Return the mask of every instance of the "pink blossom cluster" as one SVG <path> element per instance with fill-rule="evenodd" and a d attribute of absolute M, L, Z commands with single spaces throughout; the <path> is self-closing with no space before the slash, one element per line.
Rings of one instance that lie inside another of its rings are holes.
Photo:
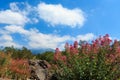
<path fill-rule="evenodd" d="M 67 54 L 74 55 L 78 55 L 82 53 L 85 54 L 89 55 L 87 54 L 98 54 L 99 52 L 103 52 L 100 50 L 104 49 L 106 51 L 106 55 L 105 58 L 110 62 L 112 62 L 116 60 L 116 58 L 120 57 L 120 42 L 116 40 L 113 42 L 112 41 L 107 33 L 105 36 L 101 36 L 93 41 L 92 42 L 92 43 L 85 42 L 79 45 L 77 41 L 75 41 L 73 45 L 69 45 L 67 42 L 65 45 L 65 50 Z M 66 61 L 67 58 L 65 54 L 64 56 L 61 51 L 60 52 L 59 48 L 56 48 L 54 56 L 54 60 L 56 61 L 57 60 Z"/>

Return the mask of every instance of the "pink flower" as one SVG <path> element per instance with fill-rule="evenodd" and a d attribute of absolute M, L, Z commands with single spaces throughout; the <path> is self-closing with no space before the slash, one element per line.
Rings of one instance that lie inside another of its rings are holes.
<path fill-rule="evenodd" d="M 60 54 L 59 48 L 56 48 L 55 53 L 56 54 Z"/>
<path fill-rule="evenodd" d="M 61 56 L 61 51 L 60 53 L 59 48 L 56 48 L 54 56 L 54 60 L 59 60 Z"/>
<path fill-rule="evenodd" d="M 109 37 L 109 34 L 106 34 L 105 37 Z"/>
<path fill-rule="evenodd" d="M 68 43 L 66 43 L 65 45 L 65 49 L 69 54 L 70 50 L 70 47 Z"/>
<path fill-rule="evenodd" d="M 61 60 L 66 61 L 66 56 L 61 56 Z"/>
<path fill-rule="evenodd" d="M 70 46 L 70 53 L 73 54 L 78 54 L 78 52 L 79 52 L 77 48 L 76 48 L 71 45 Z"/>
<path fill-rule="evenodd" d="M 74 48 L 76 48 L 77 50 L 78 46 L 78 42 L 76 40 L 74 43 Z"/>

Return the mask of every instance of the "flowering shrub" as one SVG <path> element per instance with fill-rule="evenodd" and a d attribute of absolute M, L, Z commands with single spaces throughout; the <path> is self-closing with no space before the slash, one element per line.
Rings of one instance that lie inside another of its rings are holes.
<path fill-rule="evenodd" d="M 16 79 L 20 79 L 18 78 L 23 79 L 27 79 L 28 78 L 30 74 L 29 67 L 28 60 L 22 59 L 15 59 L 17 60 L 13 59 L 11 61 L 10 68 L 9 66 L 11 73 L 12 71 L 12 78 Z"/>
<path fill-rule="evenodd" d="M 6 55 L 5 53 L 1 52 L 0 53 L 0 77 L 5 78 L 3 77 L 8 77 L 10 73 L 9 68 L 10 63 L 11 59 L 10 54 Z"/>
<path fill-rule="evenodd" d="M 110 39 L 108 34 L 104 35 L 106 36 L 100 37 L 90 43 L 84 42 L 80 43 L 80 45 L 78 48 L 78 43 L 76 40 L 73 45 L 69 45 L 67 42 L 65 45 L 65 51 L 61 52 L 57 47 L 54 56 L 54 60 L 56 64 L 54 64 L 54 73 L 55 77 L 59 80 L 118 80 L 120 77 L 120 44 L 118 40 L 113 41 Z"/>
<path fill-rule="evenodd" d="M 12 59 L 11 54 L 10 53 L 6 54 L 2 52 L 0 52 L 0 77 L 5 78 L 13 79 L 17 80 L 20 79 L 25 80 L 29 77 L 30 73 L 29 68 L 28 60 L 22 59 Z"/>

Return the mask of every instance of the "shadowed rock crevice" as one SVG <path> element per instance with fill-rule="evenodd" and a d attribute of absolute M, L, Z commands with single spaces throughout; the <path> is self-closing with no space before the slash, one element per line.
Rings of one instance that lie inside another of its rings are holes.
<path fill-rule="evenodd" d="M 30 75 L 30 80 L 52 80 L 49 78 L 53 78 L 51 77 L 50 77 L 48 73 L 48 69 L 50 64 L 44 60 L 29 60 L 30 69 L 30 73 L 31 77 Z"/>

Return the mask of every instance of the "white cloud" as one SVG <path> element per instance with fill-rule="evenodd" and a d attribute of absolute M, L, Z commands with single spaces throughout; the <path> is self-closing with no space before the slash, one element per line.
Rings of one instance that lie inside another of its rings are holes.
<path fill-rule="evenodd" d="M 26 36 L 28 40 L 28 45 L 32 48 L 50 48 L 54 49 L 60 45 L 60 43 L 62 43 L 66 41 L 71 39 L 71 37 L 69 36 L 61 36 L 50 34 L 44 34 L 40 32 L 36 29 L 31 29 L 30 31 L 29 29 L 29 34 L 23 34 L 26 35 Z"/>
<path fill-rule="evenodd" d="M 81 40 L 86 41 L 88 41 L 94 39 L 96 36 L 92 33 L 88 33 L 84 35 L 78 35 L 76 38 L 77 41 Z"/>
<path fill-rule="evenodd" d="M 28 21 L 27 17 L 18 12 L 15 12 L 10 10 L 6 10 L 4 11 L 0 11 L 0 23 L 7 24 L 21 25 L 24 25 L 27 21 L 28 23 Z"/>
<path fill-rule="evenodd" d="M 26 34 L 29 32 L 22 27 L 23 26 L 10 25 L 9 26 L 5 26 L 4 29 L 9 33 L 15 33 Z"/>
<path fill-rule="evenodd" d="M 18 12 L 26 16 L 27 16 L 31 13 L 33 12 L 31 11 L 35 11 L 35 7 L 32 6 L 27 3 L 23 2 L 19 3 L 20 2 L 13 2 L 11 3 L 10 4 L 10 9 L 11 11 Z"/>
<path fill-rule="evenodd" d="M 7 25 L 0 29 L 0 46 L 12 46 L 19 47 L 26 46 L 30 48 L 50 48 L 55 49 L 56 47 L 63 48 L 65 42 L 69 41 L 82 40 L 91 40 L 94 36 L 94 34 L 90 33 L 83 35 L 74 36 L 74 37 L 69 35 L 59 36 L 61 35 L 56 35 L 54 31 L 54 34 L 45 34 L 41 32 L 37 29 L 32 27 L 31 29 L 25 29 L 25 24 L 29 22 L 36 23 L 38 22 L 36 15 L 31 17 L 32 13 L 31 12 L 32 10 L 34 15 L 35 14 L 34 11 L 35 7 L 32 9 L 30 5 L 26 4 L 25 3 L 26 7 L 27 8 L 23 9 L 24 10 L 19 9 L 18 3 L 12 3 L 10 4 L 10 8 L 11 9 L 7 10 L 0 11 L 0 23 L 7 24 Z M 79 26 L 77 27 L 81 27 L 84 23 L 85 19 L 84 12 L 82 10 L 78 9 L 69 9 L 65 8 L 61 5 L 54 5 L 50 4 L 40 3 L 37 7 L 37 8 L 39 15 L 40 18 L 46 21 L 52 25 L 64 25 L 69 26 L 73 28 Z M 27 45 L 20 44 L 15 41 L 12 36 L 12 34 L 16 34 L 16 33 L 20 34 L 23 38 L 20 39 L 23 40 L 27 40 L 26 43 Z"/>
<path fill-rule="evenodd" d="M 81 9 L 69 9 L 65 8 L 61 5 L 60 4 L 56 5 L 50 4 L 41 3 L 38 5 L 38 9 L 39 17 L 45 21 L 46 21 L 52 25 L 54 26 L 55 25 L 64 25 L 72 27 L 80 26 L 79 27 L 83 26 L 84 22 L 85 22 L 85 18 L 84 13 Z"/>
<path fill-rule="evenodd" d="M 65 41 L 69 40 L 73 38 L 70 36 L 61 36 L 53 34 L 44 34 L 37 30 L 38 29 L 32 28 L 29 30 L 24 29 L 24 27 L 12 25 L 9 26 L 5 26 L 3 30 L 2 28 L 2 33 L 0 33 L 0 34 L 4 35 L 6 33 L 8 35 L 19 33 L 22 37 L 23 36 L 25 37 L 23 39 L 27 40 L 28 44 L 27 42 L 28 45 L 26 45 L 30 48 L 50 48 L 54 49 L 60 45 L 60 43 L 67 42 Z M 6 38 L 7 40 L 8 38 L 12 39 L 11 41 L 11 42 L 14 41 L 12 38 L 11 36 L 11 38 L 9 37 Z M 1 40 L 5 40 L 6 39 L 4 38 Z M 10 43 L 7 45 L 12 45 Z M 8 40 L 6 41 L 8 44 Z"/>
<path fill-rule="evenodd" d="M 40 21 L 36 18 L 32 18 L 31 21 L 33 23 L 38 23 Z"/>
<path fill-rule="evenodd" d="M 16 12 L 20 11 L 18 6 L 16 5 L 19 3 L 15 2 L 12 2 L 14 3 L 10 3 L 10 9 L 13 11 L 18 11 Z"/>
<path fill-rule="evenodd" d="M 46 34 L 42 33 L 38 30 L 34 28 L 32 28 L 29 30 L 24 29 L 24 27 L 12 25 L 4 27 L 4 29 L 1 34 L 4 32 L 7 32 L 6 35 L 7 33 L 6 37 L 4 33 L 3 35 L 5 36 L 0 38 L 5 41 L 5 42 L 10 44 L 7 45 L 16 45 L 15 46 L 19 44 L 15 43 L 14 42 L 14 41 L 11 36 L 9 36 L 7 35 L 19 33 L 22 37 L 23 35 L 23 41 L 24 39 L 27 40 L 27 47 L 32 48 L 50 48 L 55 49 L 57 47 L 62 49 L 64 48 L 64 44 L 69 41 L 73 41 L 71 42 L 78 40 L 76 41 L 83 40 L 87 41 L 91 40 L 95 38 L 95 35 L 92 33 L 86 33 L 88 34 L 74 36 L 74 37 L 69 35 L 61 36 L 54 34 Z M 8 44 L 3 43 L 6 45 Z M 25 46 L 24 44 L 23 46 Z M 11 44 L 10 43 L 11 42 Z"/>
<path fill-rule="evenodd" d="M 85 17 L 84 12 L 80 9 L 74 8 L 76 9 L 68 9 L 64 7 L 60 4 L 56 5 L 50 4 L 41 3 L 36 7 L 37 6 L 32 6 L 27 3 L 22 2 L 24 3 L 12 2 L 14 3 L 10 3 L 10 9 L 8 10 L 0 11 L 0 23 L 6 24 L 19 25 L 23 25 L 28 22 L 34 23 L 38 23 L 39 22 L 38 17 L 39 17 L 50 24 L 54 26 L 57 25 L 62 25 L 69 26 L 73 28 L 77 26 L 79 27 L 83 26 L 83 25 L 85 21 Z M 24 8 L 20 8 L 21 5 Z"/>
<path fill-rule="evenodd" d="M 17 48 L 21 48 L 22 46 L 12 41 L 8 41 L 1 43 L 0 46 L 4 47 L 8 47 L 13 46 Z"/>
<path fill-rule="evenodd" d="M 23 26 L 27 23 L 29 22 L 34 23 L 38 22 L 38 18 L 37 20 L 36 16 L 33 15 L 36 15 L 35 11 L 36 9 L 27 3 L 23 2 L 20 3 L 16 2 L 12 2 L 14 3 L 10 3 L 9 7 L 10 5 L 10 9 L 2 10 L 0 12 L 0 23 L 4 24 L 13 25 L 18 25 Z"/>
<path fill-rule="evenodd" d="M 5 41 L 13 41 L 12 37 L 9 35 L 4 34 L 4 36 L 3 34 L 0 38 L 0 41 L 4 40 Z"/>
<path fill-rule="evenodd" d="M 13 46 L 18 48 L 22 46 L 14 42 L 12 36 L 8 34 L 2 34 L 4 35 L 0 36 L 0 46 L 5 46 L 3 47 L 9 46 Z"/>
<path fill-rule="evenodd" d="M 50 48 L 55 49 L 57 47 L 62 49 L 65 47 L 63 47 L 66 42 L 70 41 L 74 42 L 72 41 L 78 40 L 76 41 L 82 40 L 89 41 L 87 40 L 91 40 L 96 36 L 94 34 L 90 33 L 83 35 L 79 35 L 75 37 L 67 35 L 63 36 L 56 35 L 52 34 L 44 34 L 36 30 L 32 29 L 30 31 L 29 29 L 29 34 L 26 35 L 26 36 L 28 40 L 28 45 L 32 48 Z"/>

